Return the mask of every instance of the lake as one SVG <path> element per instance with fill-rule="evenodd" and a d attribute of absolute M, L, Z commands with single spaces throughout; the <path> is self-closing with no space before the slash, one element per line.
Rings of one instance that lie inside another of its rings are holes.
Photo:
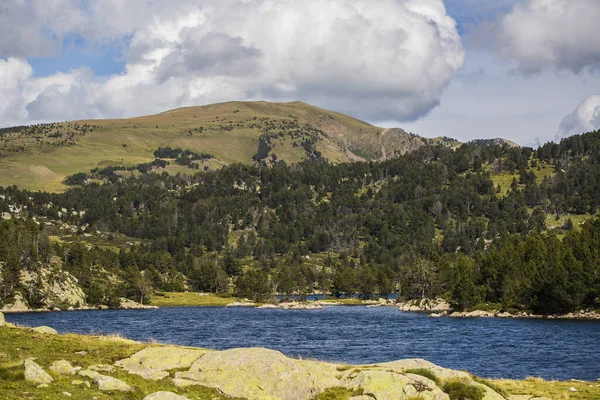
<path fill-rule="evenodd" d="M 429 318 L 426 314 L 402 312 L 393 307 L 369 308 L 361 306 L 332 306 L 319 310 L 293 310 L 213 307 L 165 308 L 154 310 L 120 310 L 6 314 L 6 321 L 32 326 L 49 325 L 60 332 L 93 333 L 119 333 L 128 338 L 139 340 L 156 340 L 161 342 L 217 349 L 241 347 L 265 347 L 278 350 L 289 356 L 355 364 L 383 362 L 406 358 L 423 358 L 442 366 L 454 369 L 465 369 L 479 376 L 520 379 L 530 376 L 564 380 L 571 379 L 595 380 L 600 377 L 600 321 Z"/>

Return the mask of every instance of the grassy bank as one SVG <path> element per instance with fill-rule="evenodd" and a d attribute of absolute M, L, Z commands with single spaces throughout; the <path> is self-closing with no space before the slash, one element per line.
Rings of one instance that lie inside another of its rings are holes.
<path fill-rule="evenodd" d="M 237 298 L 231 297 L 224 297 L 213 294 L 193 292 L 159 292 L 152 295 L 150 304 L 154 306 L 163 307 L 178 307 L 211 306 L 223 306 L 235 302 Z"/>
<path fill-rule="evenodd" d="M 70 393 L 72 398 L 123 399 L 142 399 L 148 394 L 165 390 L 180 394 L 192 399 L 224 399 L 228 398 L 216 390 L 201 386 L 182 388 L 175 387 L 169 379 L 158 381 L 147 381 L 136 375 L 131 375 L 118 368 L 109 375 L 122 380 L 133 387 L 134 391 L 129 393 L 111 392 L 101 392 L 92 384 L 90 388 L 83 386 L 74 386 L 71 382 L 75 380 L 87 380 L 79 376 L 66 376 L 53 373 L 49 367 L 56 360 L 68 360 L 72 365 L 87 368 L 92 365 L 111 365 L 115 362 L 149 346 L 160 346 L 160 344 L 140 343 L 117 337 L 72 335 L 51 335 L 36 333 L 23 328 L 0 328 L 0 397 L 4 400 L 28 398 L 43 399 L 66 399 L 64 392 Z M 589 400 L 600 399 L 600 382 L 564 381 L 547 381 L 537 378 L 528 378 L 522 381 L 510 380 L 482 380 L 477 378 L 478 381 L 493 388 L 507 398 L 513 395 L 526 395 L 550 398 L 556 400 Z M 40 389 L 25 380 L 23 364 L 25 360 L 32 357 L 45 370 L 56 380 L 47 388 Z M 329 390 L 323 398 L 334 400 L 346 398 L 347 392 L 343 390 L 337 395 L 335 390 Z M 77 354 L 83 351 L 88 354 Z"/>
<path fill-rule="evenodd" d="M 33 399 L 64 399 L 68 397 L 63 392 L 71 393 L 73 399 L 90 399 L 95 396 L 98 400 L 107 399 L 142 399 L 148 394 L 165 390 L 180 394 L 192 399 L 228 399 L 216 390 L 199 386 L 178 389 L 170 380 L 157 381 L 148 381 L 119 369 L 108 375 L 122 380 L 134 388 L 131 393 L 111 392 L 100 392 L 93 383 L 90 388 L 70 384 L 74 380 L 87 380 L 78 375 L 68 376 L 56 374 L 48 369 L 54 361 L 67 360 L 74 366 L 88 367 L 92 365 L 112 365 L 115 361 L 125 358 L 138 351 L 148 347 L 148 345 L 117 337 L 73 335 L 53 335 L 41 334 L 20 328 L 0 328 L 0 398 L 7 400 L 28 398 Z M 30 357 L 56 380 L 47 388 L 39 389 L 33 384 L 25 380 L 23 362 Z M 86 355 L 76 354 L 83 351 L 88 353 Z"/>

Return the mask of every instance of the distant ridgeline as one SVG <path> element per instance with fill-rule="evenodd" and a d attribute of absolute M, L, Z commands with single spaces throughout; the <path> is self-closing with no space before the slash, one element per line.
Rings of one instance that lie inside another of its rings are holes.
<path fill-rule="evenodd" d="M 9 299 L 19 290 L 31 303 L 40 303 L 40 294 L 19 280 L 20 270 L 34 271 L 52 261 L 78 278 L 90 303 L 110 303 L 121 296 L 147 300 L 152 290 L 179 291 L 186 289 L 220 292 L 232 289 L 240 296 L 264 299 L 274 293 L 303 295 L 316 291 L 367 296 L 396 292 L 403 298 L 446 296 L 460 310 L 488 303 L 505 310 L 517 309 L 546 314 L 600 307 L 600 221 L 596 216 L 600 202 L 600 130 L 547 144 L 536 150 L 491 142 L 465 144 L 455 149 L 445 146 L 426 145 L 400 157 L 386 161 L 331 164 L 316 157 L 296 164 L 272 163 L 272 167 L 236 164 L 192 175 L 146 174 L 143 168 L 136 167 L 140 174 L 120 175 L 109 169 L 97 170 L 69 183 L 82 185 L 60 194 L 22 191 L 14 187 L 0 189 L 0 210 L 6 221 L 0 223 L 1 298 Z M 156 149 L 154 167 L 169 160 L 185 166 L 211 157 L 175 148 Z M 303 137 L 309 150 L 311 137 Z M 101 184 L 93 180 L 104 176 Z"/>

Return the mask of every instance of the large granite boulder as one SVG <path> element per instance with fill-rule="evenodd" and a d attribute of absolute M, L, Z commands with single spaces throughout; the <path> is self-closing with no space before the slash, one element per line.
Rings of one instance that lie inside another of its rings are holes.
<path fill-rule="evenodd" d="M 5 320 L 4 315 L 1 311 L 0 314 L 0 327 L 4 327 L 6 324 Z"/>
<path fill-rule="evenodd" d="M 436 386 L 434 382 L 424 377 L 410 374 L 406 375 L 398 373 L 392 370 L 378 369 L 367 369 L 352 373 L 346 383 L 347 387 L 354 389 L 362 388 L 365 395 L 373 397 L 378 400 L 392 400 L 408 398 L 418 398 L 422 400 L 449 400 L 449 396 Z"/>
<path fill-rule="evenodd" d="M 30 382 L 36 384 L 41 384 L 46 385 L 53 382 L 55 380 L 47 373 L 36 363 L 31 359 L 27 359 L 24 363 L 24 371 L 25 379 Z"/>
<path fill-rule="evenodd" d="M 304 400 L 312 398 L 327 388 L 342 385 L 335 377 L 337 373 L 335 365 L 311 361 L 294 360 L 277 351 L 259 348 L 249 348 L 210 352 L 200 358 L 193 364 L 188 372 L 176 372 L 176 378 L 195 381 L 203 385 L 216 388 L 228 396 L 246 398 L 250 400 Z"/>
<path fill-rule="evenodd" d="M 163 347 L 151 347 L 140 351 L 128 358 L 117 361 L 115 365 L 121 367 L 131 374 L 139 375 L 148 380 L 159 380 L 169 376 L 168 370 L 181 369 L 189 368 L 193 362 L 197 360 L 209 351 L 206 350 L 186 348 L 173 346 L 165 346 Z"/>

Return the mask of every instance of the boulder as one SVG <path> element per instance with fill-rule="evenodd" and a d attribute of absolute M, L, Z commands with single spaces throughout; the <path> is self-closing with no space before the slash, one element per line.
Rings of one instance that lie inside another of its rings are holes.
<path fill-rule="evenodd" d="M 145 397 L 144 396 L 144 400 L 189 400 L 189 399 L 183 396 L 178 395 L 174 393 L 165 391 L 160 391 L 162 392 L 156 392 Z"/>
<path fill-rule="evenodd" d="M 208 350 L 194 349 L 172 346 L 165 346 L 161 347 L 153 347 L 147 348 L 136 353 L 128 358 L 117 361 L 115 365 L 121 367 L 131 374 L 139 375 L 148 380 L 159 380 L 169 376 L 168 370 L 189 368 L 194 362 L 207 353 Z"/>
<path fill-rule="evenodd" d="M 0 327 L 4 327 L 6 324 L 5 320 L 4 315 L 1 311 L 0 314 Z"/>
<path fill-rule="evenodd" d="M 403 375 L 390 370 L 374 369 L 368 369 L 357 372 L 352 372 L 351 379 L 346 382 L 346 386 L 353 389 L 363 388 L 365 394 L 373 397 L 379 400 L 395 400 L 401 398 L 419 398 L 423 400 L 449 400 L 448 395 L 435 385 L 435 383 L 427 378 L 416 375 Z"/>
<path fill-rule="evenodd" d="M 98 386 L 99 390 L 104 391 L 115 391 L 128 392 L 132 390 L 131 386 L 120 380 L 115 378 L 103 375 L 98 374 L 93 380 Z"/>
<path fill-rule="evenodd" d="M 56 361 L 51 365 L 50 370 L 58 374 L 65 375 L 74 375 L 76 372 L 76 370 L 68 361 L 64 360 L 58 360 L 60 361 Z"/>
<path fill-rule="evenodd" d="M 47 373 L 36 363 L 31 359 L 27 359 L 24 363 L 24 374 L 26 380 L 35 384 L 49 384 L 55 380 Z"/>
<path fill-rule="evenodd" d="M 98 372 L 89 370 L 85 369 L 87 370 L 83 370 L 79 371 L 79 375 L 85 377 L 92 379 L 94 379 L 100 375 Z"/>
<path fill-rule="evenodd" d="M 44 334 L 55 335 L 59 333 L 54 329 L 50 327 L 46 326 L 40 326 L 38 327 L 32 328 L 31 330 L 35 332 Z"/>
<path fill-rule="evenodd" d="M 242 397 L 251 400 L 265 399 L 278 400 L 303 400 L 312 398 L 328 387 L 340 386 L 340 382 L 335 377 L 337 373 L 334 365 L 312 361 L 306 361 L 290 359 L 277 351 L 259 348 L 246 348 L 211 352 L 206 354 L 193 363 L 188 372 L 176 372 L 176 379 L 186 379 L 195 381 L 203 385 L 215 388 L 227 395 L 233 397 Z"/>

